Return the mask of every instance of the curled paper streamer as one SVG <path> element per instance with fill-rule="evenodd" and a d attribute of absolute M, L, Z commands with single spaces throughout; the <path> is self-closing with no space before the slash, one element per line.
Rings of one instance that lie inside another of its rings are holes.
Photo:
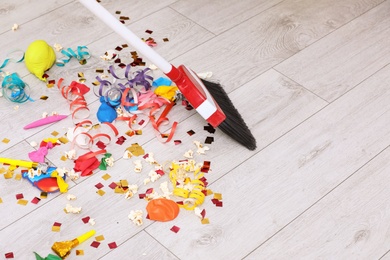
<path fill-rule="evenodd" d="M 65 64 L 69 62 L 72 58 L 76 58 L 82 65 L 86 63 L 86 59 L 90 58 L 91 55 L 90 54 L 87 47 L 85 46 L 78 46 L 76 52 L 69 48 L 66 50 L 61 50 L 61 53 L 65 56 L 62 58 L 57 60 L 56 63 L 57 66 L 61 67 L 65 66 Z M 85 49 L 85 51 L 82 50 Z"/>
<path fill-rule="evenodd" d="M 13 73 L 5 77 L 2 83 L 2 92 L 4 97 L 13 102 L 19 103 L 23 103 L 29 100 L 33 101 L 30 97 L 25 91 L 30 92 L 30 90 L 29 85 L 22 81 L 22 79 L 15 73 Z"/>

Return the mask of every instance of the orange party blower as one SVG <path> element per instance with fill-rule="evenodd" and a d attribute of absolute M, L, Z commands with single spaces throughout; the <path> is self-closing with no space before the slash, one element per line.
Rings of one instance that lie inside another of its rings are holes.
<path fill-rule="evenodd" d="M 55 242 L 52 247 L 52 249 L 57 255 L 63 259 L 67 257 L 71 252 L 71 248 L 72 249 L 78 245 L 85 241 L 91 237 L 95 234 L 95 230 L 91 230 L 86 233 L 70 241 Z"/>

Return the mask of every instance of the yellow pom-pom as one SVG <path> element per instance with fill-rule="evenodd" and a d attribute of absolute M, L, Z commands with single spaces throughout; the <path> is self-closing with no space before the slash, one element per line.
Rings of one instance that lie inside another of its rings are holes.
<path fill-rule="evenodd" d="M 43 40 L 36 40 L 29 45 L 25 53 L 25 63 L 28 70 L 42 81 L 47 81 L 43 76 L 46 71 L 52 67 L 56 59 L 55 53 L 52 47 Z"/>

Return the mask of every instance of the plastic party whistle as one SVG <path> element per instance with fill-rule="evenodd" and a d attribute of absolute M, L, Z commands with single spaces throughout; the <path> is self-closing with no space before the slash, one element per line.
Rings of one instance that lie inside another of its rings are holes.
<path fill-rule="evenodd" d="M 55 122 L 59 121 L 67 117 L 67 115 L 52 115 L 38 120 L 31 123 L 25 126 L 24 125 L 24 129 L 28 129 L 37 127 L 49 124 Z"/>
<path fill-rule="evenodd" d="M 17 167 L 34 168 L 38 167 L 39 163 L 28 161 L 19 160 L 6 158 L 0 158 L 0 163 L 7 164 Z"/>
<path fill-rule="evenodd" d="M 85 241 L 91 237 L 95 234 L 95 230 L 91 230 L 86 233 L 70 241 L 56 242 L 53 244 L 52 249 L 57 255 L 64 259 L 66 257 L 70 254 L 72 248 L 73 248 Z"/>

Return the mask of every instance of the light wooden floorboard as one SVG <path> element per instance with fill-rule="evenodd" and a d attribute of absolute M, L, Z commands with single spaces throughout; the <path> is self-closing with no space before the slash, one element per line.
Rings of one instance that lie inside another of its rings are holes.
<path fill-rule="evenodd" d="M 106 147 L 115 159 L 115 166 L 74 181 L 67 180 L 70 186 L 67 194 L 52 193 L 36 205 L 30 202 L 41 193 L 26 180 L 6 179 L 0 174 L 0 259 L 5 259 L 5 253 L 13 252 L 16 259 L 34 259 L 34 250 L 43 256 L 52 253 L 51 246 L 55 241 L 70 240 L 92 228 L 105 237 L 98 248 L 91 247 L 93 238 L 75 248 L 68 259 L 347 259 L 389 259 L 388 230 L 388 172 L 390 104 L 390 70 L 387 39 L 390 21 L 387 16 L 390 0 L 280 0 L 264 1 L 122 0 L 102 0 L 101 4 L 111 12 L 121 11 L 121 15 L 131 17 L 126 24 L 140 37 L 153 37 L 158 43 L 155 50 L 174 64 L 186 64 L 197 72 L 211 71 L 222 84 L 257 140 L 257 150 L 249 151 L 218 130 L 213 135 L 202 128 L 207 124 L 195 111 L 187 111 L 178 103 L 170 113 L 170 123 L 162 128 L 166 132 L 174 120 L 179 122 L 174 138 L 183 142 L 179 145 L 158 142 L 150 125 L 146 125 L 142 135 L 129 137 L 125 133 L 129 127 L 123 122 L 115 122 L 120 134 L 115 137 L 106 127 L 101 130 L 111 134 L 112 141 Z M 82 71 L 91 90 L 86 96 L 91 122 L 98 123 L 96 112 L 100 103 L 92 90 L 97 68 L 107 69 L 110 64 L 99 57 L 125 42 L 76 1 L 48 1 L 44 7 L 38 1 L 18 1 L 0 2 L 0 65 L 8 53 L 18 49 L 23 51 L 35 39 L 45 39 L 49 44 L 60 43 L 64 48 L 86 45 L 93 55 L 82 67 L 74 58 L 62 68 L 54 66 L 48 72 L 50 79 L 64 78 L 66 84 L 79 79 L 78 73 Z M 216 207 L 208 196 L 203 206 L 211 223 L 204 226 L 192 211 L 181 210 L 176 220 L 162 223 L 145 219 L 147 202 L 137 196 L 128 200 L 121 194 L 115 194 L 108 184 L 122 180 L 139 185 L 139 194 L 151 188 L 160 193 L 159 185 L 168 179 L 167 174 L 156 182 L 144 185 L 143 181 L 153 166 L 143 161 L 143 173 L 134 173 L 134 161 L 142 158 L 137 156 L 127 160 L 122 158 L 125 149 L 135 143 L 139 144 L 161 164 L 183 159 L 183 154 L 190 149 L 195 150 L 194 140 L 202 141 L 211 136 L 215 138 L 205 155 L 194 154 L 197 162 L 211 161 L 211 171 L 206 174 L 210 189 L 222 195 L 223 207 Z M 30 144 L 52 136 L 54 130 L 62 137 L 75 122 L 70 117 L 55 124 L 25 131 L 22 126 L 41 117 L 43 112 L 69 114 L 69 103 L 62 97 L 56 87 L 50 88 L 28 72 L 23 63 L 10 63 L 3 71 L 18 73 L 31 88 L 32 103 L 16 104 L 0 97 L 0 156 L 27 160 L 29 152 L 36 150 Z M 71 149 L 71 142 L 54 147 L 45 158 L 51 165 L 73 168 L 73 160 L 62 161 L 61 157 Z M 144 224 L 137 227 L 127 218 L 131 210 L 144 210 Z M 82 207 L 81 214 L 67 214 L 63 211 L 67 203 Z M 123 63 L 131 62 L 131 46 L 118 52 Z M 22 193 L 28 202 L 25 207 L 17 203 L 16 195 Z M 83 223 L 82 217 L 91 216 L 97 223 L 93 226 Z M 60 233 L 51 231 L 54 221 L 62 224 Z M 105 194 L 100 196 L 95 185 L 100 183 Z M 120 135 L 127 139 L 122 145 L 115 143 Z M 19 31 L 11 32 L 13 23 L 20 23 Z M 66 194 L 77 195 L 77 200 L 69 202 Z M 76 256 L 76 249 L 83 249 L 85 256 Z M 177 234 L 169 229 L 174 225 L 181 228 Z M 109 249 L 110 242 L 115 242 L 119 248 Z M 106 172 L 112 176 L 107 181 L 102 178 Z M 78 156 L 86 152 L 77 148 Z M 153 76 L 159 77 L 162 72 L 156 71 Z M 41 100 L 40 96 L 49 96 L 47 100 Z M 9 137 L 10 143 L 1 142 Z M 188 130 L 196 133 L 190 137 Z"/>
<path fill-rule="evenodd" d="M 389 180 L 389 164 L 388 160 L 390 153 L 389 147 L 354 174 L 346 181 L 304 213 L 284 229 L 244 259 L 288 259 L 365 259 L 378 259 L 387 252 L 388 247 L 383 245 L 389 244 L 389 229 L 390 209 L 388 184 Z"/>
<path fill-rule="evenodd" d="M 320 96 L 331 102 L 389 63 L 390 47 L 387 43 L 389 38 L 390 33 L 389 22 L 390 2 L 386 1 L 365 14 L 325 37 L 319 42 L 308 47 L 296 55 L 276 66 L 276 69 Z"/>

